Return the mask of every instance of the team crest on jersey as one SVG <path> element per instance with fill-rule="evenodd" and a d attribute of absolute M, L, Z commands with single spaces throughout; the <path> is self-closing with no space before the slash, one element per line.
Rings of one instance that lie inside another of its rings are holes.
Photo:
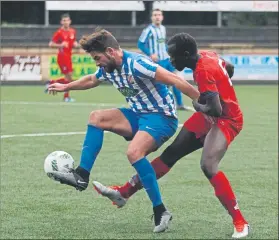
<path fill-rule="evenodd" d="M 164 43 L 165 41 L 165 39 L 163 38 L 158 38 L 157 42 L 160 43 Z"/>
<path fill-rule="evenodd" d="M 133 97 L 137 95 L 139 91 L 140 90 L 134 89 L 133 89 L 126 87 L 122 87 L 117 89 L 126 97 Z"/>
<path fill-rule="evenodd" d="M 72 35 L 71 34 L 70 39 L 74 39 L 74 35 Z"/>

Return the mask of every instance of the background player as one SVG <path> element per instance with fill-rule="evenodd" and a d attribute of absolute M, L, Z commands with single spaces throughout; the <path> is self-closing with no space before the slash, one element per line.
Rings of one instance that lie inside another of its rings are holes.
<path fill-rule="evenodd" d="M 203 147 L 201 162 L 201 168 L 205 175 L 209 180 L 215 190 L 215 194 L 231 216 L 233 220 L 234 230 L 233 238 L 239 238 L 247 236 L 249 232 L 249 226 L 242 214 L 239 208 L 236 198 L 229 181 L 224 173 L 218 170 L 218 166 L 226 151 L 229 145 L 240 132 L 243 125 L 243 115 L 237 100 L 233 86 L 226 70 L 226 63 L 216 53 L 208 51 L 202 51 L 198 53 L 197 44 L 193 37 L 185 33 L 181 33 L 172 37 L 168 43 L 168 49 L 172 63 L 179 71 L 187 67 L 193 70 L 193 76 L 200 92 L 200 96 L 199 101 L 193 101 L 193 105 L 196 111 L 184 124 L 184 126 L 172 144 L 163 152 L 161 156 L 152 161 L 152 165 L 156 173 L 157 178 L 164 176 L 174 165 L 181 158 Z M 106 187 L 98 182 L 94 182 L 95 189 L 104 196 L 109 197 L 114 203 L 120 207 L 124 206 L 128 198 L 141 188 L 139 177 L 135 176 L 123 186 Z M 228 65 L 229 73 L 233 73 L 232 65 Z M 121 204 L 117 199 L 122 199 Z"/>
<path fill-rule="evenodd" d="M 163 17 L 163 12 L 159 9 L 153 9 L 151 19 L 152 23 L 144 29 L 138 41 L 138 46 L 141 51 L 150 57 L 153 61 L 158 63 L 158 64 L 166 69 L 171 72 L 175 72 L 176 71 L 170 62 L 168 52 L 167 54 L 166 37 L 166 28 L 162 25 Z M 181 92 L 174 85 L 172 88 L 175 96 L 178 110 L 189 110 L 193 111 L 194 109 L 192 107 L 188 107 L 184 106 Z"/>
<path fill-rule="evenodd" d="M 72 81 L 72 74 L 73 70 L 72 65 L 72 48 L 74 47 L 78 47 L 79 45 L 76 40 L 76 30 L 70 27 L 71 22 L 70 15 L 68 14 L 63 14 L 61 17 L 61 28 L 58 29 L 54 34 L 51 41 L 50 40 L 49 46 L 53 48 L 58 48 L 57 62 L 59 66 L 61 71 L 64 75 L 64 77 L 57 80 L 52 80 L 47 83 L 47 87 L 50 84 L 54 83 L 56 81 L 60 83 L 68 83 Z M 69 91 L 64 92 L 64 96 L 63 100 L 66 102 L 72 102 L 75 100 L 72 98 L 70 98 Z"/>
<path fill-rule="evenodd" d="M 80 164 L 77 169 L 67 173 L 54 173 L 55 178 L 62 183 L 72 186 L 79 190 L 83 190 L 87 188 L 89 179 L 89 175 L 95 160 L 102 146 L 103 140 L 104 130 L 110 131 L 122 136 L 131 141 L 128 147 L 127 156 L 130 162 L 136 170 L 147 193 L 153 204 L 154 217 L 155 225 L 154 232 L 161 232 L 168 228 L 168 224 L 172 217 L 162 202 L 161 197 L 154 170 L 146 157 L 151 152 L 156 150 L 175 133 L 178 125 L 173 97 L 166 85 L 174 85 L 187 95 L 192 99 L 198 99 L 199 93 L 194 87 L 176 75 L 164 69 L 153 62 L 143 55 L 124 51 L 120 47 L 117 41 L 110 33 L 105 30 L 99 30 L 94 33 L 83 38 L 80 42 L 82 48 L 92 56 L 99 68 L 95 74 L 86 76 L 77 81 L 66 84 L 54 83 L 48 87 L 50 92 L 60 92 L 70 90 L 82 90 L 97 87 L 101 81 L 108 81 L 114 85 L 125 97 L 131 108 L 131 109 L 124 108 L 94 111 L 90 114 L 88 127 L 82 151 Z"/>

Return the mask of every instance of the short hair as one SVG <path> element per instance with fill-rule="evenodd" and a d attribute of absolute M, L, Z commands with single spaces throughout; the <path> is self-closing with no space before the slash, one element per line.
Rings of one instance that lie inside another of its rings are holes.
<path fill-rule="evenodd" d="M 89 53 L 94 51 L 101 52 L 105 52 L 107 47 L 110 47 L 115 49 L 119 49 L 120 47 L 118 42 L 114 36 L 108 31 L 104 29 L 97 27 L 93 33 L 89 35 L 85 36 L 83 36 L 79 42 L 81 46 L 85 51 Z"/>
<path fill-rule="evenodd" d="M 197 44 L 195 40 L 190 34 L 184 33 L 178 33 L 171 37 L 168 42 L 168 45 L 175 45 L 175 53 L 179 53 L 178 54 L 186 51 L 189 52 L 190 55 L 194 55 L 197 54 L 198 50 L 198 48 Z"/>
<path fill-rule="evenodd" d="M 64 18 L 70 18 L 70 17 L 69 13 L 65 13 L 61 15 L 61 20 Z"/>
<path fill-rule="evenodd" d="M 151 13 L 151 15 L 156 11 L 158 11 L 162 13 L 164 12 L 160 9 L 158 8 L 155 9 L 153 9 Z"/>

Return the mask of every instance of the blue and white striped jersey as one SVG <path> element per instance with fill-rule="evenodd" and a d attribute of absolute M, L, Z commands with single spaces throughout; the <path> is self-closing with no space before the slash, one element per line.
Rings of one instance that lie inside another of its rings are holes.
<path fill-rule="evenodd" d="M 152 24 L 149 24 L 143 31 L 139 39 L 139 41 L 145 44 L 149 49 L 150 55 L 155 54 L 158 56 L 159 60 L 164 60 L 169 58 L 169 56 L 167 52 L 166 39 L 166 29 L 162 24 L 158 27 Z"/>
<path fill-rule="evenodd" d="M 105 72 L 104 68 L 99 68 L 95 74 L 96 78 L 100 81 L 108 81 L 114 85 L 125 97 L 127 102 L 133 111 L 137 113 L 162 113 L 165 115 L 177 118 L 176 113 L 173 95 L 168 89 L 166 85 L 155 81 L 155 75 L 158 64 L 154 63 L 146 56 L 136 53 L 125 51 L 123 51 L 123 61 L 121 70 L 116 70 L 112 73 Z"/>

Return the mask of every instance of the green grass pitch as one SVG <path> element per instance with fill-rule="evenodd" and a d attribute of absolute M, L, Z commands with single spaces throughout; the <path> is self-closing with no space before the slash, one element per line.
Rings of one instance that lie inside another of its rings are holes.
<path fill-rule="evenodd" d="M 72 188 L 55 182 L 47 177 L 43 169 L 44 158 L 51 152 L 57 150 L 68 151 L 74 158 L 77 166 L 84 137 L 83 134 L 72 135 L 28 137 L 20 136 L 1 138 L 1 239 L 8 239 L 111 239 L 230 239 L 233 230 L 231 219 L 216 198 L 211 186 L 202 173 L 199 166 L 201 150 L 180 160 L 170 173 L 163 177 L 159 182 L 164 202 L 173 214 L 173 220 L 169 231 L 161 234 L 152 234 L 153 223 L 150 217 L 152 213 L 151 204 L 144 191 L 140 191 L 130 199 L 124 208 L 118 209 L 91 189 L 92 185 L 84 192 L 79 192 Z M 248 239 L 278 239 L 278 89 L 276 85 L 270 86 L 260 86 L 236 86 L 236 90 L 244 115 L 245 124 L 242 131 L 232 144 L 220 165 L 220 169 L 226 173 L 237 195 L 240 207 L 253 229 Z M 66 132 L 85 132 L 89 112 L 97 109 L 126 105 L 122 96 L 113 87 L 103 86 L 93 90 L 72 92 L 73 97 L 77 99 L 76 103 L 61 104 L 62 95 L 52 96 L 43 93 L 43 87 L 35 87 L 3 86 L 1 90 L 1 135 L 11 135 Z M 105 135 L 103 148 L 97 159 L 89 181 L 97 180 L 105 184 L 121 184 L 130 178 L 134 172 L 125 155 L 128 143 L 121 137 L 109 133 Z M 173 140 L 169 140 L 162 148 L 148 157 L 150 161 L 162 152 Z M 186 112 L 179 112 L 179 122 L 183 123 L 191 114 Z M 185 103 L 190 104 L 189 100 L 185 97 Z M 100 104 L 105 102 L 107 106 Z"/>

